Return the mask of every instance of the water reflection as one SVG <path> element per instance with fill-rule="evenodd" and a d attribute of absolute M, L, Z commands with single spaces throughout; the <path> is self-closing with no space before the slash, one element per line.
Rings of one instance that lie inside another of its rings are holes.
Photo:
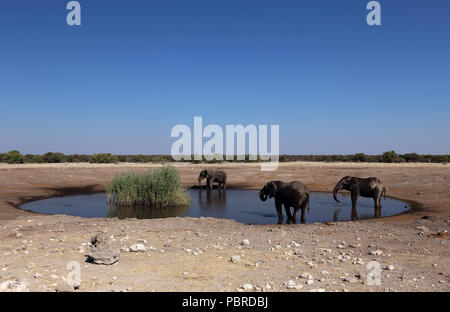
<path fill-rule="evenodd" d="M 116 217 L 120 219 L 131 218 L 144 219 L 159 218 L 174 217 L 179 216 L 186 215 L 189 209 L 189 206 L 174 207 L 160 208 L 147 207 L 137 206 L 132 207 L 126 206 L 116 206 L 112 204 L 107 204 L 106 217 Z"/>
<path fill-rule="evenodd" d="M 227 207 L 227 195 L 226 190 L 220 189 L 212 191 L 205 189 L 199 189 L 198 194 L 198 205 L 201 210 L 210 210 L 225 211 Z"/>

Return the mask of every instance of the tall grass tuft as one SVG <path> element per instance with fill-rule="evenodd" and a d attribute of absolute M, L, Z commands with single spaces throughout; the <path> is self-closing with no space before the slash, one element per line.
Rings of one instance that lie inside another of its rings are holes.
<path fill-rule="evenodd" d="M 106 192 L 108 196 L 108 202 L 117 206 L 140 206 L 161 208 L 164 207 L 185 206 L 190 204 L 190 197 L 188 193 L 182 186 L 180 177 L 176 169 L 171 166 L 165 166 L 159 169 L 153 169 L 143 174 L 131 173 L 125 173 L 116 175 L 112 180 L 106 184 Z"/>

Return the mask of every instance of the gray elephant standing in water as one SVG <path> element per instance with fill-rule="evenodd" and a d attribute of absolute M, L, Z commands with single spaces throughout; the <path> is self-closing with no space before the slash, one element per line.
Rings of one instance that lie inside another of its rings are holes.
<path fill-rule="evenodd" d="M 268 196 L 270 198 L 275 197 L 275 205 L 278 216 L 278 224 L 281 224 L 283 219 L 282 210 L 282 205 L 284 205 L 287 216 L 287 224 L 296 222 L 299 210 L 301 210 L 301 223 L 305 223 L 305 212 L 307 207 L 309 211 L 309 204 L 310 192 L 307 186 L 298 181 L 287 183 L 280 181 L 270 181 L 259 191 L 259 196 L 262 201 L 266 201 Z M 292 217 L 290 207 L 294 207 L 294 213 Z"/>
<path fill-rule="evenodd" d="M 370 198 L 374 198 L 375 208 L 374 217 L 377 218 L 381 217 L 381 199 L 386 193 L 386 188 L 383 184 L 379 179 L 375 177 L 365 178 L 366 179 L 356 177 L 346 176 L 339 181 L 336 185 L 333 192 L 333 196 L 335 201 L 340 202 L 337 198 L 338 191 L 342 190 L 346 190 L 351 192 L 352 207 L 352 212 L 351 214 L 352 220 L 358 220 L 358 217 L 356 207 L 357 198 L 359 195 L 363 197 Z"/>
<path fill-rule="evenodd" d="M 206 178 L 207 182 L 207 186 L 209 190 L 212 190 L 212 187 L 211 182 L 215 182 L 218 183 L 218 188 L 222 185 L 222 189 L 226 190 L 227 174 L 223 171 L 209 170 L 206 169 L 202 170 L 198 178 L 198 182 L 200 186 L 201 181 Z"/>

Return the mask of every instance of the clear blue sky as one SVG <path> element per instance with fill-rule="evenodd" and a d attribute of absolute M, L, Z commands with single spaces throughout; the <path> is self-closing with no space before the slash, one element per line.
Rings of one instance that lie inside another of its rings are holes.
<path fill-rule="evenodd" d="M 376 154 L 386 151 L 450 154 L 450 0 L 380 0 L 382 11 L 382 27 L 369 27 L 366 23 L 366 0 L 324 1 L 276 0 L 119 0 L 79 0 L 82 7 L 82 26 L 70 28 L 66 23 L 66 0 L 0 0 L 0 152 L 17 149 L 24 153 L 44 153 L 50 151 L 69 153 L 86 153 L 109 152 L 119 154 L 168 154 L 174 139 L 169 136 L 175 124 L 192 125 L 194 116 L 203 116 L 204 124 L 280 124 L 280 152 L 290 154 L 343 154 L 360 152 Z"/>

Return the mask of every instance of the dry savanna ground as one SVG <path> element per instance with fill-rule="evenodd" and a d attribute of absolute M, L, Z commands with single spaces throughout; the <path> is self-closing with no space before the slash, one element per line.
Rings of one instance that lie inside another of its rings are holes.
<path fill-rule="evenodd" d="M 63 291 L 74 290 L 66 285 L 75 272 L 73 264 L 79 263 L 81 281 L 76 291 L 450 291 L 450 252 L 447 232 L 450 224 L 450 166 L 421 164 L 309 163 L 282 163 L 275 172 L 261 172 L 257 164 L 231 164 L 209 165 L 175 164 L 186 186 L 193 185 L 202 167 L 220 167 L 229 174 L 229 187 L 258 189 L 268 180 L 301 180 L 314 191 L 330 191 L 341 176 L 350 175 L 364 177 L 377 176 L 388 186 L 388 195 L 412 203 L 413 211 L 402 215 L 375 220 L 299 225 L 244 225 L 234 221 L 208 218 L 176 218 L 145 220 L 91 219 L 61 215 L 49 216 L 22 211 L 17 207 L 24 202 L 55 196 L 103 191 L 105 183 L 117 173 L 131 171 L 141 172 L 158 165 L 136 164 L 103 165 L 85 164 L 25 165 L 0 165 L 0 290 Z M 104 233 L 111 243 L 121 249 L 119 261 L 111 265 L 102 265 L 86 262 L 90 239 L 98 233 Z M 371 276 L 379 276 L 379 284 Z"/>

